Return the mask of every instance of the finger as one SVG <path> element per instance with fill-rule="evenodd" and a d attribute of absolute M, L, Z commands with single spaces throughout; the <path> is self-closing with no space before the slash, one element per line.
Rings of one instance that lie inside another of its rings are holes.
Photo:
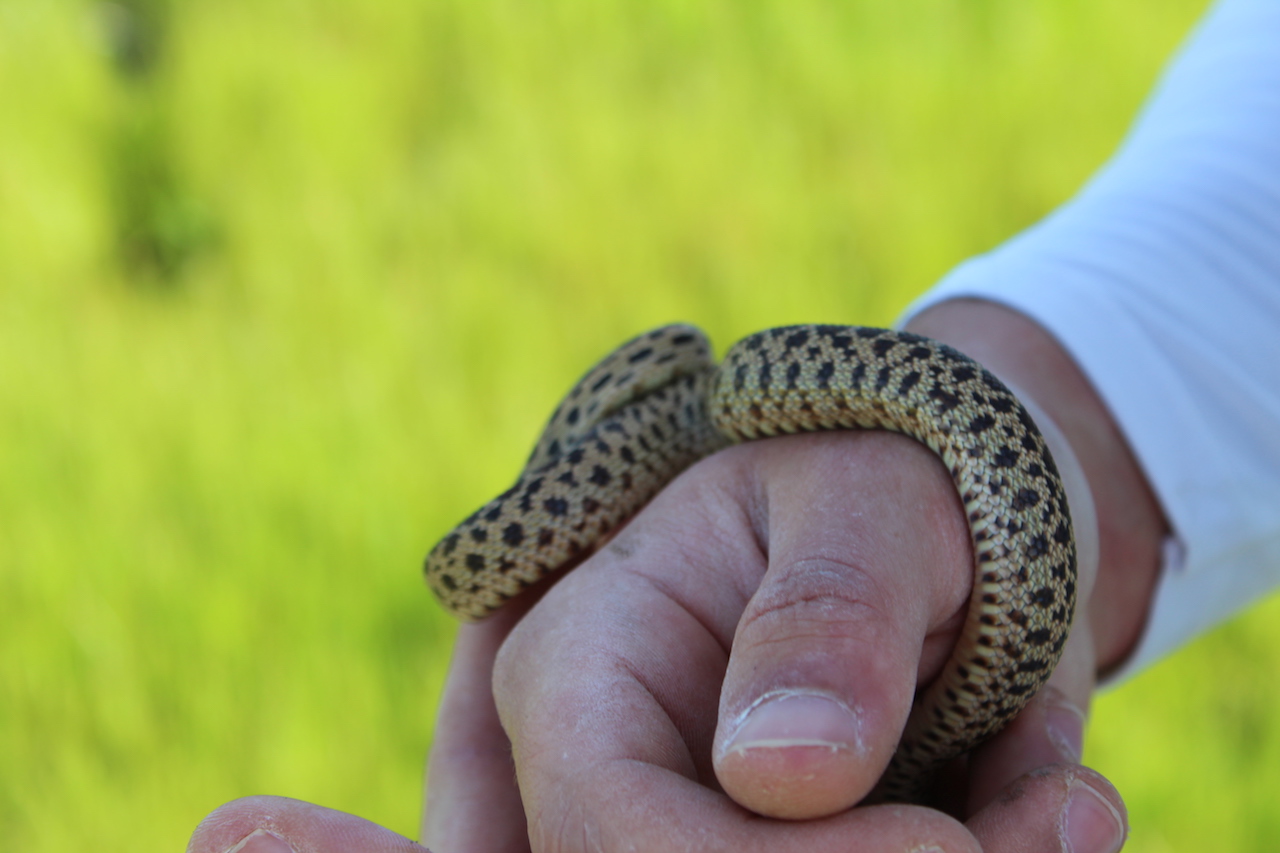
<path fill-rule="evenodd" d="M 428 779 L 421 838 L 426 846 L 452 853 L 526 853 L 529 849 L 524 813 L 517 784 L 510 744 L 502 728 L 494 702 L 491 685 L 494 657 L 520 613 L 509 608 L 478 624 L 460 626 L 433 737 L 428 764 Z"/>
<path fill-rule="evenodd" d="M 188 844 L 187 853 L 336 853 L 422 853 L 425 848 L 387 829 L 353 815 L 282 797 L 247 797 L 221 806 L 202 821 Z"/>
<path fill-rule="evenodd" d="M 794 819 L 834 814 L 856 803 L 872 789 L 896 748 L 919 682 L 931 679 L 949 654 L 962 621 L 972 582 L 971 548 L 963 508 L 945 468 L 932 452 L 914 440 L 886 433 L 855 433 L 776 439 L 760 452 L 762 539 L 768 554 L 768 570 L 739 623 L 723 688 L 715 752 L 717 778 L 734 800 L 759 814 Z"/>
<path fill-rule="evenodd" d="M 1065 764 L 1042 768 L 1011 783 L 988 805 L 969 820 L 967 825 L 981 843 L 984 853 L 1112 853 L 1120 850 L 1127 834 L 1127 814 L 1120 796 L 1107 780 L 1093 771 L 1076 765 Z"/>
<path fill-rule="evenodd" d="M 740 461 L 763 451 L 747 447 L 703 462 L 667 488 L 610 546 L 566 577 L 514 629 L 496 659 L 494 697 L 513 748 L 533 849 L 568 851 L 607 849 L 683 849 L 820 853 L 828 851 L 978 850 L 976 842 L 962 824 L 937 811 L 912 807 L 872 807 L 803 823 L 765 819 L 742 809 L 719 790 L 709 760 L 728 649 L 737 621 L 764 568 L 746 506 Z"/>

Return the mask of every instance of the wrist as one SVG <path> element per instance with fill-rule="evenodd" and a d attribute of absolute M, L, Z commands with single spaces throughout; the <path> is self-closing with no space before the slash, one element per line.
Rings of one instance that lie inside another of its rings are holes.
<path fill-rule="evenodd" d="M 906 329 L 945 342 L 979 361 L 1015 387 L 1056 425 L 1079 463 L 1097 511 L 1098 574 L 1091 596 L 1082 603 L 1095 648 L 1096 671 L 1103 674 L 1122 664 L 1140 639 L 1158 577 L 1162 544 L 1169 526 L 1128 444 L 1106 406 L 1070 356 L 1047 331 L 1026 316 L 998 304 L 976 300 L 955 300 L 937 304 L 912 319 Z"/>

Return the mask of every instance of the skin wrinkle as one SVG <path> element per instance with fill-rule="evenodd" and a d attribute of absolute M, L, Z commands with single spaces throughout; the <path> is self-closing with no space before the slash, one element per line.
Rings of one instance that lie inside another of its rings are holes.
<path fill-rule="evenodd" d="M 806 558 L 789 565 L 783 580 L 770 583 L 764 596 L 753 599 L 742 620 L 736 641 L 740 643 L 749 633 L 763 633 L 764 639 L 749 641 L 748 649 L 763 648 L 804 638 L 826 639 L 843 638 L 861 633 L 856 630 L 836 630 L 844 626 L 861 629 L 870 624 L 893 630 L 902 627 L 902 620 L 893 618 L 874 600 L 890 602 L 889 611 L 899 614 L 903 608 L 894 600 L 899 597 L 889 593 L 875 577 L 855 564 L 821 558 Z M 941 667 L 954 644 L 953 635 L 939 653 L 931 654 L 928 661 L 922 660 L 917 675 L 917 681 L 929 680 Z M 842 614 L 839 620 L 819 612 L 809 617 L 793 618 L 788 613 L 802 613 L 823 601 L 831 603 L 827 610 Z M 953 626 L 952 631 L 957 636 L 965 614 L 961 608 L 958 622 L 955 614 L 942 624 Z M 796 593 L 788 589 L 812 587 L 815 579 L 828 580 L 823 589 Z M 824 566 L 835 565 L 844 568 L 845 572 L 808 568 L 816 563 Z M 769 620 L 777 620 L 787 625 L 785 632 L 769 628 Z M 865 595 L 857 594 L 859 585 L 869 585 L 873 591 Z M 811 630 L 803 630 L 799 625 L 810 622 L 816 626 Z M 849 582 L 849 572 L 862 580 Z"/>
<path fill-rule="evenodd" d="M 764 477 L 761 466 L 747 465 L 746 488 L 739 493 L 746 496 L 744 510 L 749 523 L 747 528 L 753 535 L 757 551 L 767 559 L 770 552 L 770 512 L 769 477 Z"/>
<path fill-rule="evenodd" d="M 921 516 L 920 526 L 935 530 L 956 527 L 962 531 L 956 542 L 966 549 L 965 569 L 960 579 L 963 587 L 948 591 L 945 604 L 932 604 L 932 610 L 944 609 L 949 618 L 939 620 L 945 625 L 958 614 L 962 623 L 973 583 L 971 544 L 964 509 L 950 477 L 938 457 L 920 442 L 909 437 L 880 431 L 868 431 L 824 435 L 830 447 L 840 444 L 834 455 L 845 466 L 840 477 L 854 484 L 865 479 L 870 461 L 889 455 L 900 459 L 904 465 L 921 465 L 939 482 L 946 484 L 945 492 L 952 496 L 950 500 L 920 499 L 902 511 L 903 516 Z M 847 572 L 837 575 L 843 585 L 849 578 L 874 580 L 876 574 L 867 570 L 863 565 L 877 565 L 879 555 L 900 553 L 905 543 L 895 540 L 873 539 L 872 553 L 857 560 L 848 558 L 844 549 L 866 549 L 864 540 L 842 541 L 832 547 L 832 553 L 811 555 L 793 561 L 789 571 L 811 571 L 821 576 L 824 562 L 844 567 Z M 863 519 L 865 512 L 843 512 L 821 524 L 830 529 L 846 529 L 854 519 Z M 800 486 L 784 477 L 781 495 L 771 499 L 794 503 L 794 493 Z M 917 469 L 918 474 L 910 478 L 911 482 L 894 483 L 894 487 L 924 485 L 924 469 Z M 919 599 L 913 595 L 896 600 L 884 594 L 878 600 L 915 605 Z M 920 555 L 928 566 L 934 565 L 934 558 L 945 559 L 937 554 Z M 820 495 L 818 505 L 808 510 L 810 514 L 825 511 Z M 769 481 L 776 483 L 781 481 L 774 471 Z M 771 472 L 773 466 L 762 466 L 763 472 Z M 872 592 L 883 593 L 889 591 L 883 588 Z M 801 484 L 809 478 L 802 475 Z"/>
<path fill-rule="evenodd" d="M 647 585 L 650 589 L 667 600 L 679 611 L 686 614 L 697 623 L 703 632 L 715 640 L 724 656 L 726 663 L 730 655 L 732 642 L 725 638 L 708 615 L 704 613 L 693 603 L 682 598 L 676 591 L 672 584 L 635 566 L 628 566 L 626 570 L 628 574 Z"/>
<path fill-rule="evenodd" d="M 535 814 L 528 818 L 529 836 L 530 840 L 541 839 L 532 849 L 543 851 L 576 851 L 582 849 L 570 843 L 589 824 L 589 815 L 609 815 L 608 803 L 616 794 L 610 786 L 600 786 L 598 779 L 626 778 L 627 773 L 611 773 L 607 768 L 637 764 L 649 769 L 657 768 L 693 780 L 697 778 L 662 765 L 629 757 L 610 757 L 584 763 L 574 762 L 574 772 L 556 780 L 555 784 L 539 786 L 539 790 L 552 792 L 550 802 L 546 797 L 534 799 Z M 559 816 L 554 832 L 545 828 L 544 812 Z M 548 839 L 554 839 L 554 846 L 548 846 Z M 531 803 L 526 798 L 526 810 Z"/>
<path fill-rule="evenodd" d="M 624 612 L 622 619 L 610 619 L 611 631 L 620 631 L 632 639 L 613 643 L 608 636 L 599 637 L 587 647 L 577 644 L 577 651 L 605 657 L 618 672 L 610 683 L 623 685 L 625 692 L 643 691 L 651 708 L 659 708 L 664 713 L 656 715 L 670 720 L 681 744 L 681 760 L 675 764 L 661 761 L 657 762 L 693 778 L 711 775 L 710 760 L 710 746 L 713 730 L 708 726 L 704 732 L 687 713 L 682 713 L 682 703 L 689 698 L 667 684 L 643 677 L 645 671 L 670 680 L 670 667 L 662 667 L 655 673 L 650 660 L 629 658 L 618 650 L 640 650 L 642 654 L 650 654 L 648 644 L 635 642 L 635 638 L 644 637 L 652 626 L 647 622 L 627 619 Z M 594 703 L 593 696 L 605 693 L 613 688 L 592 683 L 583 685 L 575 692 L 587 698 L 574 702 L 588 708 Z M 702 632 L 709 643 L 698 652 L 710 661 L 713 655 L 719 655 L 718 671 L 723 674 L 727 652 L 719 645 L 713 653 L 708 644 L 717 636 L 704 628 Z M 672 618 L 687 619 L 693 624 L 698 624 L 693 613 L 678 604 L 670 611 Z M 689 754 L 688 744 L 705 744 L 705 748 L 697 751 L 707 756 L 703 766 Z M 666 599 L 670 600 L 663 585 L 642 576 L 635 576 Z M 564 667 L 572 671 L 581 668 L 580 655 L 573 653 Z M 630 589 L 624 587 L 623 593 L 629 601 L 636 599 Z M 546 712 L 562 718 L 566 707 Z M 617 585 L 610 583 L 610 588 L 617 589 Z"/>
<path fill-rule="evenodd" d="M 702 517 L 690 523 L 703 533 L 695 541 L 678 528 L 673 531 L 656 530 L 664 548 L 674 545 L 678 548 L 673 561 L 688 566 L 711 565 L 744 567 L 735 577 L 748 585 L 739 585 L 739 600 L 727 609 L 722 601 L 717 601 L 721 609 L 740 612 L 754 591 L 754 583 L 748 580 L 764 573 L 765 551 L 745 549 L 741 546 L 740 532 L 753 529 L 741 502 L 736 496 L 741 478 L 740 466 L 731 465 L 728 478 L 719 472 L 706 479 L 710 481 L 699 486 L 696 494 L 686 499 L 682 492 L 677 499 L 685 499 L 685 504 L 698 508 Z M 643 570 L 642 562 L 632 558 L 645 550 L 638 538 L 656 535 L 649 527 L 635 528 L 628 525 L 626 532 L 619 534 L 610 556 L 619 559 L 621 567 L 632 576 L 643 578 L 683 610 L 689 611 L 724 648 L 727 656 L 732 640 L 732 627 L 727 633 L 719 627 L 722 622 L 693 599 L 677 594 L 674 586 Z M 698 464 L 725 466 L 724 454 L 718 454 Z M 659 496 L 656 500 L 670 499 L 671 494 Z M 748 556 L 756 557 L 754 561 L 746 560 Z"/>
<path fill-rule="evenodd" d="M 679 724 L 669 702 L 662 701 L 661 695 L 643 674 L 643 668 L 638 667 L 625 657 L 618 657 L 618 665 L 649 698 L 657 708 L 662 709 L 677 735 L 676 741 L 683 746 L 682 750 L 664 750 L 674 761 L 670 764 L 657 763 L 656 765 L 689 779 L 700 782 L 709 774 L 713 779 L 714 775 L 708 758 L 706 762 L 707 766 L 703 769 L 690 746 L 705 740 L 709 746 L 710 738 L 701 737 L 695 732 L 686 730 Z"/>
<path fill-rule="evenodd" d="M 485 746 L 467 745 L 459 745 L 451 742 L 436 754 L 437 761 L 441 759 L 466 763 L 476 759 L 485 760 L 497 757 L 506 760 L 512 760 L 512 749 L 508 743 L 493 743 Z"/>
<path fill-rule="evenodd" d="M 554 830 L 544 827 L 540 808 L 538 814 L 529 818 L 528 822 L 530 839 L 532 843 L 532 849 L 540 851 L 567 851 L 575 849 L 570 845 L 569 840 L 574 835 L 577 828 L 585 826 L 585 820 L 578 814 L 584 809 L 581 803 L 558 811 L 559 819 Z"/>
<path fill-rule="evenodd" d="M 859 564 L 825 557 L 808 557 L 790 561 L 784 569 L 770 568 L 776 573 L 751 601 L 740 623 L 740 634 L 769 617 L 778 618 L 797 607 L 822 601 L 834 601 L 839 609 L 855 611 L 866 609 L 876 621 L 883 621 L 888 614 L 872 601 L 891 601 L 897 597 L 888 593 L 878 579 Z"/>

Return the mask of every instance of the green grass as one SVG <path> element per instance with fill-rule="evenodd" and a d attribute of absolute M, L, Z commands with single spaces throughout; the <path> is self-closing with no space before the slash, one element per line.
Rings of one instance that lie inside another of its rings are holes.
<path fill-rule="evenodd" d="M 203 813 L 240 794 L 274 793 L 314 800 L 416 834 L 421 770 L 452 631 L 419 582 L 419 559 L 437 535 L 510 480 L 553 401 L 590 361 L 628 334 L 676 318 L 703 324 L 722 346 L 759 327 L 809 320 L 884 323 L 951 266 L 1027 226 L 1070 195 L 1115 145 L 1163 61 L 1203 8 L 1205 0 L 895 0 L 602 0 L 291 0 L 140 0 L 114 5 L 54 0 L 6 0 L 0 9 L 0 836 L 8 849 L 178 850 Z M 1134 851 L 1258 850 L 1277 835 L 1280 736 L 1271 709 L 1280 654 L 1274 602 L 1099 701 L 1088 754 L 1130 797 Z"/>

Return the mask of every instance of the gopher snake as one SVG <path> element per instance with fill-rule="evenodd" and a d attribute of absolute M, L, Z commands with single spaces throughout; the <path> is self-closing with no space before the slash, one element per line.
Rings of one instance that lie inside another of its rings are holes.
<path fill-rule="evenodd" d="M 963 632 L 940 676 L 918 695 L 897 751 L 874 794 L 875 799 L 912 800 L 937 764 L 968 749 L 1009 722 L 1051 674 L 1066 641 L 1075 603 L 1076 549 L 1062 481 L 1038 429 L 1016 397 L 990 372 L 950 347 L 917 335 L 874 328 L 814 325 L 777 328 L 753 334 L 734 346 L 717 368 L 707 340 L 695 327 L 674 325 L 643 334 L 618 348 L 585 375 L 558 406 L 517 483 L 457 526 L 429 553 L 425 568 L 428 583 L 445 606 L 461 618 L 481 618 L 527 586 L 591 550 L 596 541 L 627 520 L 685 467 L 728 444 L 780 434 L 831 429 L 887 429 L 914 437 L 934 451 L 948 468 L 968 514 L 975 560 L 973 589 Z"/>

